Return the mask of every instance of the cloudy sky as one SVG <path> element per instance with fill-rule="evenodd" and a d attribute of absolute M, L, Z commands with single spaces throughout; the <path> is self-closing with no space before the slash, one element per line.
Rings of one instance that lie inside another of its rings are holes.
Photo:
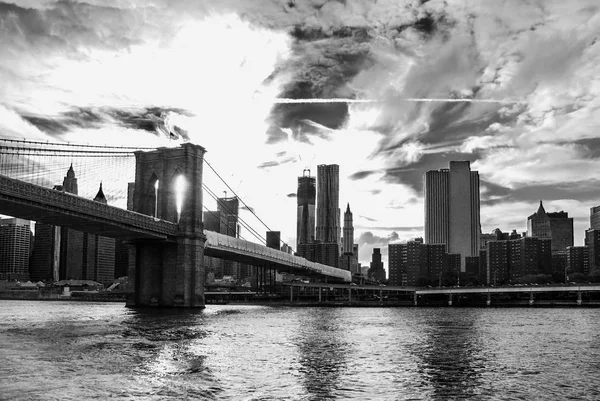
<path fill-rule="evenodd" d="M 526 219 L 543 199 L 547 211 L 566 210 L 575 220 L 575 245 L 580 245 L 589 221 L 589 207 L 600 203 L 600 68 L 600 3 L 596 0 L 492 1 L 326 0 L 105 1 L 0 1 L 0 128 L 2 137 L 138 146 L 169 146 L 166 126 L 185 139 L 208 148 L 207 159 L 272 230 L 281 230 L 283 240 L 295 245 L 296 178 L 308 167 L 315 174 L 317 164 L 340 164 L 340 207 L 351 204 L 362 264 L 369 262 L 372 247 L 379 245 L 387 256 L 387 244 L 412 238 L 423 234 L 422 176 L 426 170 L 445 168 L 450 160 L 469 160 L 481 176 L 481 231 L 525 229 Z M 280 99 L 330 99 L 334 98 L 358 100 L 351 103 L 286 103 Z M 465 102 L 426 102 L 407 99 L 473 99 Z M 241 215 L 261 233 L 266 229 L 247 214 Z M 215 193 L 225 190 L 205 172 Z"/>

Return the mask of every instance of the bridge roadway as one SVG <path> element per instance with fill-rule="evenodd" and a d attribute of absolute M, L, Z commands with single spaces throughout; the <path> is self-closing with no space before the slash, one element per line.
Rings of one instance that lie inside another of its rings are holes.
<path fill-rule="evenodd" d="M 0 213 L 29 220 L 65 227 L 109 237 L 128 240 L 139 239 L 154 239 L 160 241 L 173 241 L 178 234 L 178 224 L 115 207 L 65 192 L 51 189 L 0 175 Z M 258 244 L 205 230 L 206 242 L 204 248 L 205 255 L 256 265 L 272 264 L 276 269 L 301 275 L 327 277 L 335 281 L 351 283 L 351 274 L 348 270 L 339 269 L 318 263 Z"/>

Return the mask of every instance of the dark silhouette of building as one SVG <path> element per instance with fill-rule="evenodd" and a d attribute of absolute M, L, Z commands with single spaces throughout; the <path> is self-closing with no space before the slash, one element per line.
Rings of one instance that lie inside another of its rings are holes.
<path fill-rule="evenodd" d="M 541 238 L 551 238 L 552 242 L 552 251 L 565 251 L 568 246 L 573 246 L 574 242 L 573 229 L 573 218 L 569 218 L 567 212 L 562 211 L 554 213 L 547 213 L 544 208 L 541 199 L 540 204 L 536 213 L 529 216 L 527 222 L 527 236 Z"/>
<path fill-rule="evenodd" d="M 339 267 L 340 258 L 339 253 L 339 244 L 330 242 L 331 243 L 312 242 L 314 243 L 302 244 L 298 244 L 298 252 L 295 254 L 304 258 L 310 261 L 323 264 L 334 267 Z"/>
<path fill-rule="evenodd" d="M 9 218 L 5 219 L 0 219 L 0 280 L 13 280 L 28 281 L 30 278 L 29 270 L 31 251 L 32 235 L 30 227 L 30 221 L 17 218 Z"/>
<path fill-rule="evenodd" d="M 600 269 L 600 229 L 587 229 L 585 235 L 585 244 L 588 248 L 588 257 L 589 271 L 598 270 Z"/>
<path fill-rule="evenodd" d="M 337 243 L 341 248 L 341 233 L 340 220 L 339 197 L 339 166 L 334 164 L 332 165 L 319 165 L 317 172 L 317 203 L 316 240 L 325 243 Z"/>
<path fill-rule="evenodd" d="M 298 244 L 304 244 L 312 242 L 315 240 L 315 212 L 316 190 L 316 182 L 315 178 L 310 176 L 310 170 L 304 169 L 302 177 L 298 177 L 297 204 L 297 220 L 296 247 L 298 250 Z M 305 177 L 304 173 L 308 171 L 309 175 Z"/>
<path fill-rule="evenodd" d="M 524 276 L 540 274 L 550 274 L 552 264 L 551 241 L 549 238 L 545 238 L 523 237 L 518 239 L 510 240 L 498 240 L 488 242 L 487 256 L 487 266 L 488 270 L 487 283 L 497 285 L 517 281 Z"/>
<path fill-rule="evenodd" d="M 480 235 L 480 205 L 479 176 L 477 171 L 471 171 L 469 161 L 451 161 L 448 169 L 425 172 L 424 183 L 425 211 L 425 244 L 446 244 L 448 253 L 461 255 L 460 271 L 466 271 L 465 256 L 478 256 Z"/>
<path fill-rule="evenodd" d="M 568 274 L 576 273 L 589 274 L 589 250 L 587 246 L 571 246 L 566 248 L 566 253 L 567 257 L 566 264 L 566 269 Z"/>
<path fill-rule="evenodd" d="M 281 236 L 281 232 L 279 231 L 267 231 L 266 234 L 266 246 L 273 249 L 280 250 Z"/>
<path fill-rule="evenodd" d="M 115 239 L 90 233 L 83 233 L 82 260 L 82 272 L 81 279 L 95 281 L 108 286 L 113 283 L 115 274 Z M 103 192 L 101 183 L 100 188 L 93 201 L 107 204 L 107 200 Z"/>
<path fill-rule="evenodd" d="M 347 208 L 344 214 L 343 239 L 342 250 L 343 252 L 340 258 L 339 268 L 351 271 L 354 274 L 360 274 L 358 267 L 358 245 L 353 243 L 354 239 L 353 216 L 348 202 Z"/>
<path fill-rule="evenodd" d="M 593 229 L 600 230 L 600 204 L 599 206 L 595 206 L 590 209 L 590 229 Z"/>
<path fill-rule="evenodd" d="M 372 260 L 370 264 L 370 267 L 368 271 L 368 277 L 373 280 L 382 281 L 386 279 L 386 274 L 384 269 L 384 265 L 382 261 L 381 248 L 374 248 L 372 255 Z"/>

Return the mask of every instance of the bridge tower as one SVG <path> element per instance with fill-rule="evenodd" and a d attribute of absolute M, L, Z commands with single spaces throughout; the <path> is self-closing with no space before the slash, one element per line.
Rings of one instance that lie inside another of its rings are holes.
<path fill-rule="evenodd" d="M 202 182 L 203 160 L 205 149 L 199 145 L 185 143 L 175 148 L 160 148 L 150 152 L 136 151 L 136 174 L 133 198 L 133 211 L 179 224 L 177 236 L 163 241 L 141 239 L 130 242 L 128 279 L 134 284 L 134 293 L 128 301 L 129 306 L 204 307 L 204 266 L 203 262 L 205 238 L 203 233 L 202 212 L 203 208 L 202 195 Z"/>

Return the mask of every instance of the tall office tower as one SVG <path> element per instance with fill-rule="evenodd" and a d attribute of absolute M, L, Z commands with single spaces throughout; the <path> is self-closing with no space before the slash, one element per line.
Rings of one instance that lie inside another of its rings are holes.
<path fill-rule="evenodd" d="M 425 216 L 425 244 L 446 244 L 447 252 L 451 254 L 460 254 L 460 271 L 466 272 L 465 256 L 479 256 L 480 212 L 479 176 L 477 171 L 471 171 L 469 161 L 451 161 L 448 169 L 434 170 L 426 172 L 424 178 Z"/>
<path fill-rule="evenodd" d="M 14 280 L 27 281 L 30 279 L 29 272 L 29 266 L 32 237 L 30 226 L 30 221 L 17 218 L 9 218 L 5 219 L 0 219 L 0 280 Z"/>
<path fill-rule="evenodd" d="M 569 274 L 576 273 L 589 274 L 589 250 L 587 246 L 568 246 L 566 252 L 567 256 L 566 269 Z"/>
<path fill-rule="evenodd" d="M 60 227 L 60 243 L 59 266 L 59 279 L 82 279 L 83 253 L 83 232 L 64 227 Z M 77 178 L 71 164 L 62 183 L 62 191 L 78 195 L 78 191 Z"/>
<path fill-rule="evenodd" d="M 339 166 L 334 164 L 332 165 L 319 165 L 317 172 L 317 210 L 316 233 L 316 240 L 326 243 L 337 243 L 339 248 L 341 245 L 341 233 L 340 220 L 339 197 Z"/>
<path fill-rule="evenodd" d="M 403 245 L 405 244 L 388 244 L 388 267 L 389 265 L 388 277 L 389 285 L 394 286 L 398 286 L 403 284 L 401 268 L 404 249 Z"/>
<path fill-rule="evenodd" d="M 343 237 L 343 253 L 346 254 L 353 253 L 354 228 L 353 227 L 353 216 L 348 203 L 347 208 L 344 214 Z"/>
<path fill-rule="evenodd" d="M 240 228 L 238 223 L 239 215 L 239 199 L 236 197 L 230 197 L 228 198 L 218 198 L 217 205 L 217 210 L 221 212 L 224 215 L 225 225 L 224 231 L 222 227 L 221 233 L 233 237 L 238 238 L 240 233 Z"/>
<path fill-rule="evenodd" d="M 298 250 L 298 244 L 306 244 L 314 241 L 315 237 L 315 210 L 316 188 L 316 181 L 314 177 L 310 177 L 310 170 L 304 169 L 302 177 L 298 177 L 297 204 L 297 224 L 296 247 Z M 308 170 L 308 176 L 303 175 Z"/>
<path fill-rule="evenodd" d="M 113 283 L 115 274 L 115 239 L 91 233 L 83 233 L 82 260 L 82 271 L 81 278 L 98 282 L 108 286 Z M 99 191 L 93 200 L 97 202 L 107 204 L 107 200 L 102 189 L 102 183 L 100 185 Z"/>
<path fill-rule="evenodd" d="M 380 281 L 385 280 L 386 276 L 384 268 L 384 265 L 382 261 L 381 248 L 374 248 L 372 255 L 372 261 L 370 262 L 370 266 L 368 270 L 368 277 L 374 280 Z"/>
<path fill-rule="evenodd" d="M 37 222 L 35 225 L 35 239 L 30 266 L 30 277 L 31 281 L 59 281 L 59 275 L 60 237 L 60 227 L 52 225 Z"/>
<path fill-rule="evenodd" d="M 547 213 L 543 206 L 541 200 L 537 212 L 529 216 L 527 222 L 527 237 L 551 238 L 552 242 L 552 252 L 565 251 L 568 246 L 574 246 L 573 222 L 573 218 L 569 218 L 567 212 L 562 211 L 554 213 Z"/>
<path fill-rule="evenodd" d="M 595 206 L 590 209 L 590 229 L 596 229 L 600 230 L 600 204 L 599 206 Z"/>
<path fill-rule="evenodd" d="M 585 244 L 588 248 L 588 255 L 589 271 L 600 270 L 600 229 L 590 229 L 586 230 L 585 237 Z"/>

